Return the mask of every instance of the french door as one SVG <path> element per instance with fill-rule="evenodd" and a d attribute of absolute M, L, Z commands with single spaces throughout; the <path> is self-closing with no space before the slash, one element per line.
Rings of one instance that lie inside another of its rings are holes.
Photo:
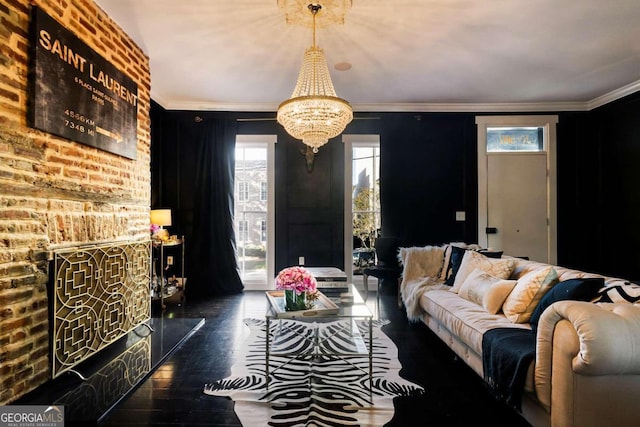
<path fill-rule="evenodd" d="M 237 135 L 236 139 L 234 189 L 234 214 L 236 245 L 236 254 L 240 277 L 246 290 L 264 290 L 273 288 L 275 243 L 274 242 L 274 202 L 275 198 L 274 175 L 274 166 L 276 135 Z"/>
<path fill-rule="evenodd" d="M 362 267 L 375 262 L 373 246 L 381 226 L 380 205 L 380 140 L 379 135 L 345 134 L 343 138 L 345 158 L 344 225 L 345 272 L 350 282 L 355 280 L 353 276 L 361 274 Z"/>

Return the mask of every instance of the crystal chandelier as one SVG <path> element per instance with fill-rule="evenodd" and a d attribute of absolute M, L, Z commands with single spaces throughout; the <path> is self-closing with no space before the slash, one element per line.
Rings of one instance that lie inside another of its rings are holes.
<path fill-rule="evenodd" d="M 312 15 L 313 45 L 305 51 L 303 62 L 294 91 L 291 98 L 281 103 L 277 113 L 277 120 L 291 136 L 301 140 L 305 144 L 312 148 L 314 153 L 318 153 L 318 147 L 327 143 L 329 139 L 339 135 L 353 119 L 353 112 L 349 103 L 337 96 L 330 77 L 324 53 L 322 49 L 316 46 L 316 15 L 321 8 L 321 4 L 309 4 L 308 8 Z"/>

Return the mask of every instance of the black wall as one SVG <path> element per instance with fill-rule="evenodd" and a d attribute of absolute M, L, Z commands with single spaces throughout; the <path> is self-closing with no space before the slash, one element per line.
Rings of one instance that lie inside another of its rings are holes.
<path fill-rule="evenodd" d="M 585 113 L 561 115 L 558 130 L 559 137 L 558 152 L 558 250 L 559 264 L 635 280 L 640 280 L 640 249 L 637 243 L 640 239 L 640 92 Z"/>
<path fill-rule="evenodd" d="M 305 160 L 301 153 L 302 143 L 291 138 L 274 119 L 275 113 L 239 113 L 166 111 L 154 103 L 152 110 L 152 207 L 171 207 L 175 211 L 173 233 L 191 235 L 193 200 L 201 195 L 193 194 L 191 173 L 195 164 L 193 132 L 200 124 L 195 117 L 206 119 L 212 117 L 237 120 L 239 134 L 277 134 L 276 155 L 276 270 L 295 264 L 302 255 L 309 266 L 330 265 L 344 267 L 343 235 L 344 159 L 341 138 L 335 138 L 321 148 L 311 173 L 307 172 Z M 558 136 L 558 264 L 632 279 L 640 277 L 640 248 L 634 249 L 640 236 L 640 95 L 636 94 L 591 111 L 559 113 Z M 438 244 L 451 241 L 477 242 L 477 166 L 475 113 L 359 113 L 344 133 L 381 134 L 381 202 L 383 235 L 400 237 L 407 245 Z M 466 211 L 466 222 L 455 222 L 455 211 Z"/>
<path fill-rule="evenodd" d="M 455 241 L 477 242 L 477 164 L 475 119 L 473 115 L 417 114 L 382 115 L 381 132 L 381 209 L 383 234 L 400 237 L 405 244 L 437 244 Z M 455 222 L 455 211 L 466 211 L 466 222 Z"/>

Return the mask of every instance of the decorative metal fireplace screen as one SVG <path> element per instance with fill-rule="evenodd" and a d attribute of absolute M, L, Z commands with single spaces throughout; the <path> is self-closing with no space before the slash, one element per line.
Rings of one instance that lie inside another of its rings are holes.
<path fill-rule="evenodd" d="M 151 350 L 152 343 L 150 334 L 140 339 L 120 353 L 101 368 L 87 380 L 55 401 L 55 405 L 64 405 L 66 419 L 89 420 L 98 420 L 121 398 L 135 387 L 151 370 L 152 363 Z"/>
<path fill-rule="evenodd" d="M 52 303 L 52 334 L 51 338 L 52 358 L 52 379 L 72 369 L 80 363 L 119 339 L 150 318 L 150 241 L 144 242 L 123 242 L 54 251 L 54 271 Z"/>

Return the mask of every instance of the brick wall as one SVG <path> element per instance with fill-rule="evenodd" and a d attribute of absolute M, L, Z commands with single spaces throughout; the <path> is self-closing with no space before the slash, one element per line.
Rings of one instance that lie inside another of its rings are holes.
<path fill-rule="evenodd" d="M 0 405 L 10 403 L 50 378 L 47 291 L 50 252 L 55 249 L 93 242 L 120 240 L 143 240 L 149 237 L 150 171 L 150 75 L 148 58 L 120 28 L 92 0 L 0 0 Z M 31 5 L 37 5 L 138 84 L 138 129 L 137 160 L 131 160 L 27 127 L 27 106 L 29 30 Z"/>

